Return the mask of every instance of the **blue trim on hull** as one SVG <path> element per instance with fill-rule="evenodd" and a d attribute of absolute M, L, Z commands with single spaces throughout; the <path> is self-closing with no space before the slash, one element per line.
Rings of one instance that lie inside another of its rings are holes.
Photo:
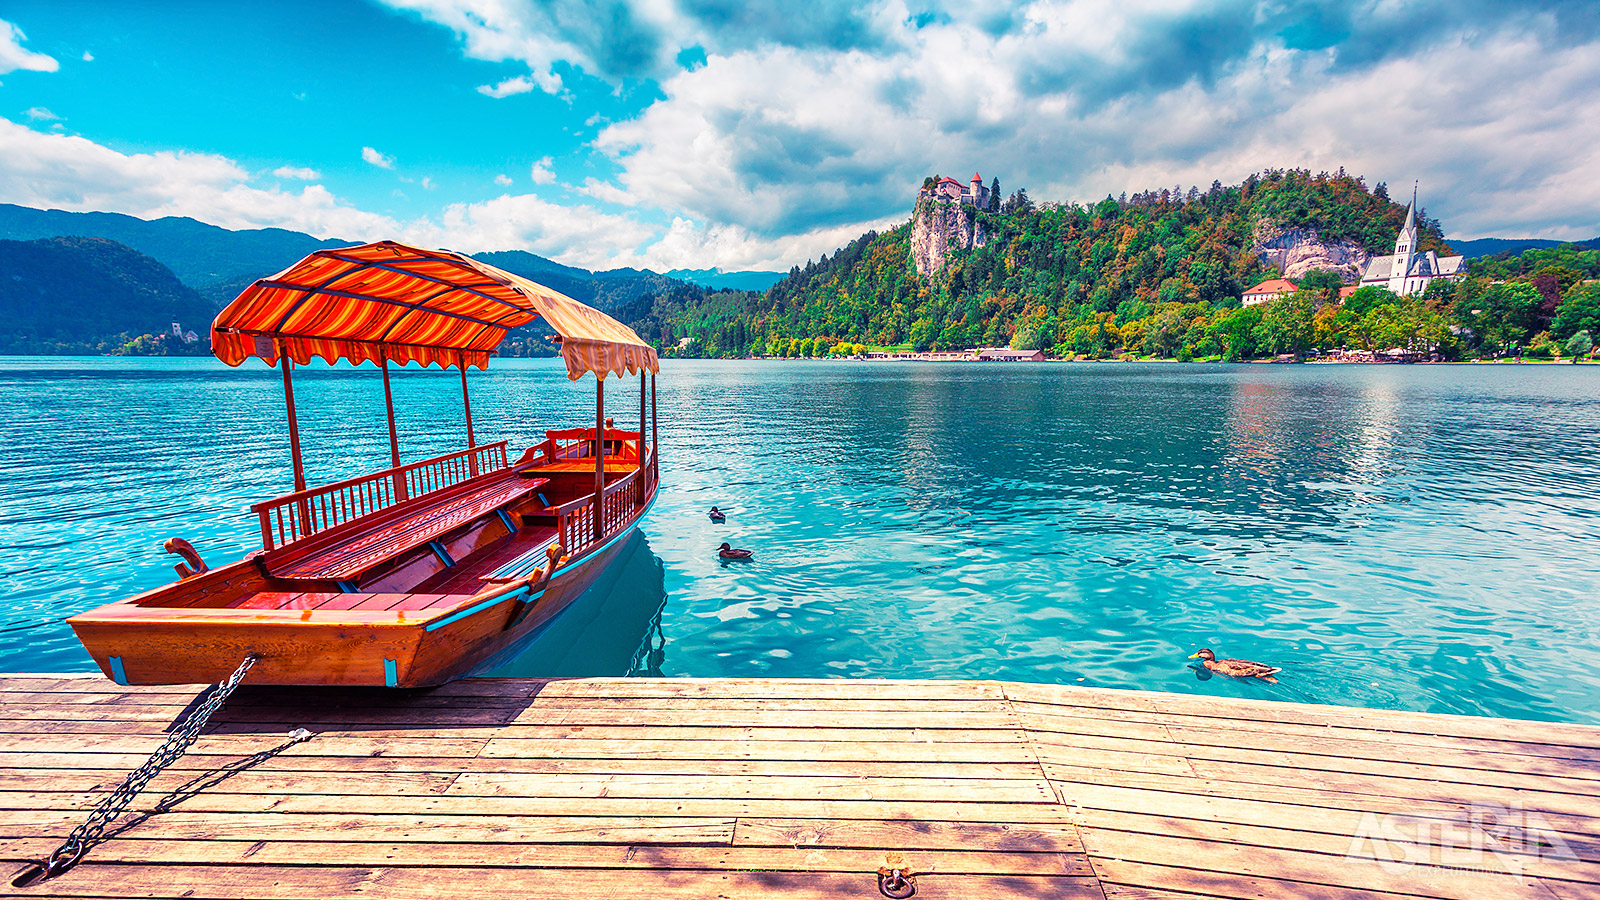
<path fill-rule="evenodd" d="M 425 632 L 431 632 L 506 601 L 522 597 L 529 590 L 525 588 L 488 599 L 465 610 L 457 612 L 437 621 L 429 623 L 425 626 Z M 639 514 L 629 526 L 604 545 L 575 562 L 570 563 L 551 576 L 551 583 L 564 572 L 570 572 L 611 547 L 638 527 L 639 523 L 653 506 L 659 491 L 659 487 L 652 495 L 650 503 Z M 527 597 L 527 602 L 532 603 L 542 597 L 545 591 Z"/>
<path fill-rule="evenodd" d="M 395 687 L 398 683 L 397 664 L 395 660 L 384 658 L 384 671 L 385 685 L 389 687 Z"/>
<path fill-rule="evenodd" d="M 112 678 L 115 683 L 119 685 L 127 685 L 128 683 L 123 663 L 121 656 L 110 656 L 108 659 L 108 665 L 111 670 Z"/>

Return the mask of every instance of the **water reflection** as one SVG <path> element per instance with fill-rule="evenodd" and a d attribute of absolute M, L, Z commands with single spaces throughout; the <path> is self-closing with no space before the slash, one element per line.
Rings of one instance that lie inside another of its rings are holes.
<path fill-rule="evenodd" d="M 662 562 L 651 550 L 647 538 L 637 530 L 627 538 L 617 559 L 602 573 L 598 581 L 530 642 L 517 650 L 515 658 L 484 675 L 491 677 L 581 677 L 643 675 L 660 675 L 665 658 L 665 640 L 661 630 L 661 616 L 667 600 Z"/>

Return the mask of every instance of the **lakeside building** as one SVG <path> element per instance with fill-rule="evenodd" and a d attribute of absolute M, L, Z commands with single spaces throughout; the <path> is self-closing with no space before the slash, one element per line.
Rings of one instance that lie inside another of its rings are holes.
<path fill-rule="evenodd" d="M 1242 304 L 1246 306 L 1269 302 L 1294 293 L 1297 289 L 1296 284 L 1285 279 L 1270 279 L 1261 282 L 1245 291 L 1242 296 Z"/>
<path fill-rule="evenodd" d="M 1361 280 L 1361 286 L 1381 286 L 1398 295 L 1403 296 L 1422 293 L 1434 279 L 1459 279 L 1464 260 L 1463 256 L 1439 257 L 1435 251 L 1417 252 L 1418 229 L 1415 222 L 1416 192 L 1414 187 L 1413 199 L 1408 209 L 1406 220 L 1396 240 L 1394 251 L 1391 255 L 1372 258 Z"/>
<path fill-rule="evenodd" d="M 986 347 L 968 351 L 974 354 L 979 361 L 1042 361 L 1046 358 L 1043 350 L 1018 350 L 1005 347 Z"/>

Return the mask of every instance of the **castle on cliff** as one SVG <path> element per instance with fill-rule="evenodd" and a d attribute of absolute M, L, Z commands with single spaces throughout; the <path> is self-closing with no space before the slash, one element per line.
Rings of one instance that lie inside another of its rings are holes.
<path fill-rule="evenodd" d="M 946 177 L 940 179 L 934 186 L 933 190 L 936 197 L 962 203 L 968 203 L 981 210 L 988 207 L 990 191 L 984 184 L 980 174 L 975 173 L 969 184 L 964 185 L 952 178 Z"/>
<path fill-rule="evenodd" d="M 1393 254 L 1371 259 L 1361 280 L 1361 286 L 1380 286 L 1399 296 L 1422 294 L 1433 279 L 1451 279 L 1460 277 L 1463 256 L 1440 257 L 1432 250 L 1423 253 L 1417 251 L 1418 230 L 1415 219 L 1416 203 L 1416 188 L 1404 225 L 1397 238 Z"/>

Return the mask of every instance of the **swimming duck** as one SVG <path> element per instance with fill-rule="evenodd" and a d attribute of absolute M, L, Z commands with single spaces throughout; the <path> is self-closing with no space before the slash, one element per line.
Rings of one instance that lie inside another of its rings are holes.
<path fill-rule="evenodd" d="M 719 556 L 724 559 L 750 559 L 754 556 L 752 550 L 732 548 L 728 543 L 725 542 L 720 545 L 719 552 Z"/>
<path fill-rule="evenodd" d="M 1257 662 L 1238 659 L 1216 659 L 1213 650 L 1203 649 L 1188 658 L 1192 659 L 1199 658 L 1207 670 L 1235 677 L 1258 677 L 1270 683 L 1277 683 L 1273 675 L 1282 671 L 1282 667 L 1275 667 Z"/>
<path fill-rule="evenodd" d="M 709 510 L 709 517 L 711 521 L 719 523 L 725 521 L 726 515 L 724 512 L 720 511 L 718 507 L 714 506 Z"/>

